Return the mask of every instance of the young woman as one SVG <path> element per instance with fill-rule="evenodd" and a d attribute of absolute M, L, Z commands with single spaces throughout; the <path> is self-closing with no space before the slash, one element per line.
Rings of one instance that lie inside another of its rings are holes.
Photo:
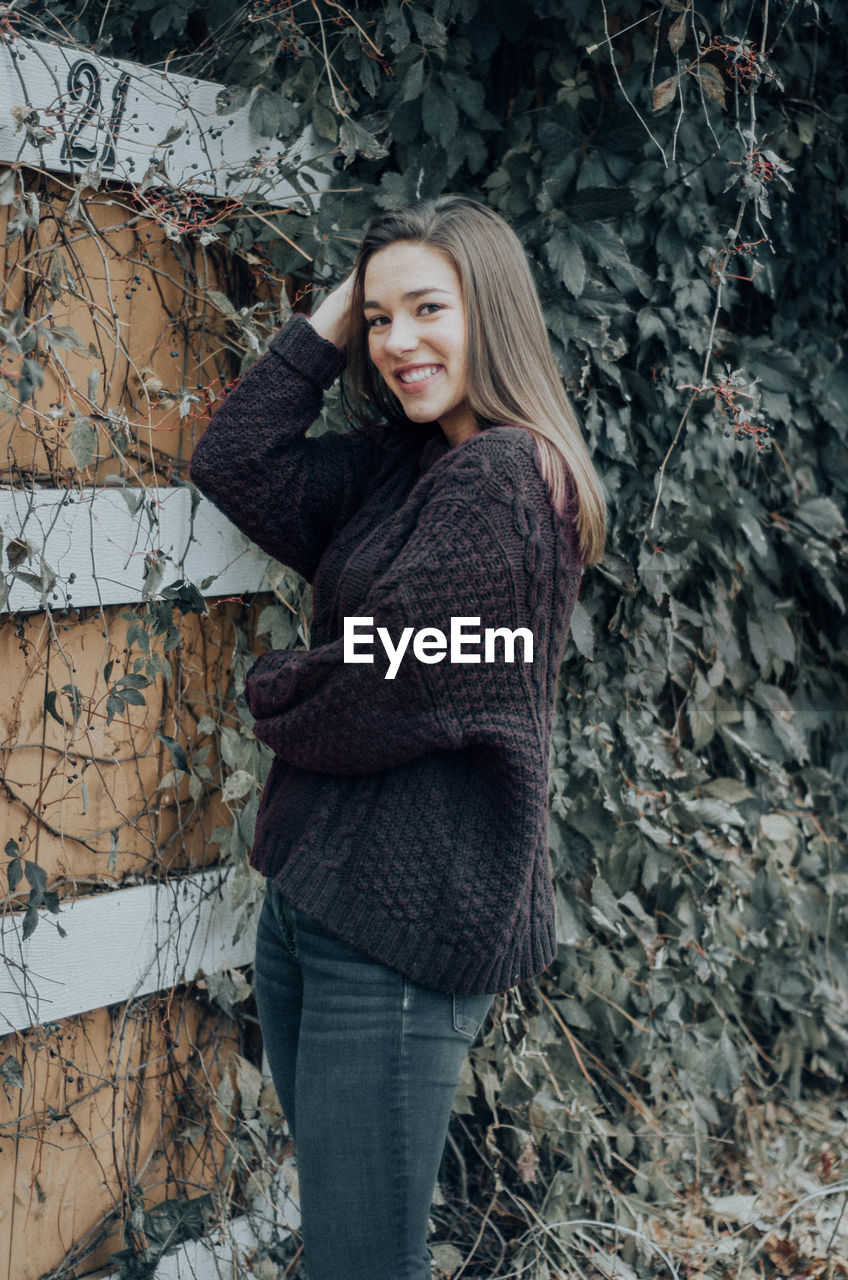
<path fill-rule="evenodd" d="M 461 1064 L 496 994 L 543 971 L 557 950 L 547 836 L 548 765 L 558 672 L 582 569 L 602 555 L 605 514 L 601 488 L 552 358 L 533 281 L 519 240 L 499 216 L 469 198 L 447 196 L 384 214 L 369 226 L 351 276 L 310 317 L 294 315 L 216 413 L 191 458 L 190 478 L 261 547 L 302 574 L 314 586 L 310 650 L 265 652 L 248 674 L 246 691 L 258 738 L 275 752 L 257 820 L 250 862 L 268 878 L 256 950 L 256 1000 L 272 1075 L 296 1146 L 306 1264 L 309 1280 L 427 1280 L 427 1218 Z M 358 426 L 306 437 L 327 389 L 345 366 L 344 391 Z"/>

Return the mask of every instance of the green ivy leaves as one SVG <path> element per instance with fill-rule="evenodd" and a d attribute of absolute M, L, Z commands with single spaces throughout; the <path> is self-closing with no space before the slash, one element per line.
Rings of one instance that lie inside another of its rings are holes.
<path fill-rule="evenodd" d="M 9 860 L 6 870 L 10 894 L 15 894 L 24 878 L 30 886 L 22 928 L 22 936 L 25 941 L 30 937 L 38 925 L 40 919 L 38 909 L 43 906 L 53 914 L 58 914 L 60 910 L 58 893 L 47 890 L 47 877 L 43 868 L 36 863 L 22 857 L 20 847 L 14 839 L 9 839 L 5 846 L 5 854 Z M 57 923 L 57 931 L 62 938 L 66 936 L 65 930 Z"/>

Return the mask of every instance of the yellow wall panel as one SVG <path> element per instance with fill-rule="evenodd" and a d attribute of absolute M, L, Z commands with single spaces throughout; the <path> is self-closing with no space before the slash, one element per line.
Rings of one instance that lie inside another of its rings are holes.
<path fill-rule="evenodd" d="M 24 1087 L 0 1090 L 0 1241 L 1 1280 L 37 1280 L 76 1253 L 80 1275 L 107 1266 L 110 1254 L 124 1247 L 121 1223 L 139 1203 L 146 1209 L 177 1193 L 192 1197 L 228 1182 L 222 1170 L 228 1141 L 226 1125 L 210 1101 L 240 1044 L 234 1021 L 185 990 L 92 1012 L 0 1041 L 0 1060 L 14 1054 L 20 1064 Z"/>

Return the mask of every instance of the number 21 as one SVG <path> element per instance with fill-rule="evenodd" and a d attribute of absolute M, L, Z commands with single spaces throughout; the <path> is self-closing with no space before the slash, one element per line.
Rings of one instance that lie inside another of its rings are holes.
<path fill-rule="evenodd" d="M 87 145 L 80 140 L 80 134 L 94 118 L 95 127 L 99 127 L 101 120 L 101 73 L 96 65 L 83 59 L 74 63 L 69 70 L 67 89 L 69 96 L 76 101 L 84 100 L 82 107 L 70 129 L 66 132 L 61 154 L 62 159 L 77 160 L 89 162 L 97 158 L 99 144 Z M 100 157 L 100 165 L 107 170 L 113 169 L 115 164 L 115 145 L 123 119 L 130 80 L 129 73 L 123 72 L 112 88 L 112 110 L 106 126 L 107 135 Z"/>

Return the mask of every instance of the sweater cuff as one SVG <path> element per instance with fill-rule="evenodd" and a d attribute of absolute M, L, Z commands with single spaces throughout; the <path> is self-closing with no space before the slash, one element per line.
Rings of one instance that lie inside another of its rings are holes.
<path fill-rule="evenodd" d="M 345 362 L 345 352 L 320 335 L 303 314 L 295 313 L 270 341 L 268 349 L 281 358 L 294 370 L 323 389 L 328 389 L 336 379 Z"/>

